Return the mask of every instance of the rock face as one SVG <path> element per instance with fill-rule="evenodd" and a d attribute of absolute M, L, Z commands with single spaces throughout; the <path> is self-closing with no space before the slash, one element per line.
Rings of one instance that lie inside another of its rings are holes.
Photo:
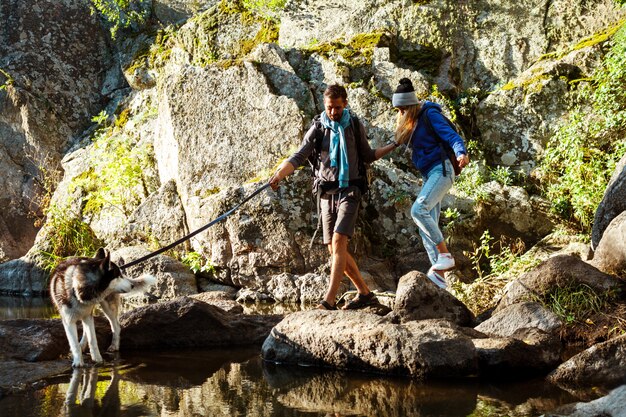
<path fill-rule="evenodd" d="M 605 230 L 613 220 L 617 216 L 626 211 L 626 155 L 624 155 L 618 163 L 606 189 L 604 196 L 595 213 L 592 231 L 592 245 L 596 249 L 601 240 Z"/>
<path fill-rule="evenodd" d="M 122 328 L 121 349 L 149 349 L 195 347 L 228 346 L 259 344 L 264 340 L 272 327 L 281 319 L 277 316 L 249 316 L 228 314 L 224 310 L 195 299 L 186 297 L 182 297 L 175 300 L 147 306 L 136 309 L 121 316 L 120 321 Z"/>
<path fill-rule="evenodd" d="M 613 275 L 625 276 L 626 272 L 626 210 L 614 218 L 604 232 L 603 236 L 598 245 L 595 252 L 594 257 L 591 263 L 600 270 Z"/>
<path fill-rule="evenodd" d="M 4 146 L 0 151 L 0 169 L 3 173 L 0 185 L 5 192 L 5 199 L 0 202 L 0 210 L 4 213 L 0 222 L 0 260 L 5 261 L 23 256 L 32 245 L 37 231 L 29 214 L 41 215 L 39 206 L 46 187 L 53 187 L 58 179 L 59 162 L 73 135 L 80 133 L 105 103 L 107 95 L 120 86 L 122 73 L 117 68 L 106 39 L 107 33 L 100 26 L 96 16 L 92 16 L 87 3 L 67 0 L 52 2 L 39 0 L 27 3 L 11 0 L 0 4 L 0 18 L 4 23 L 0 31 L 0 85 L 5 85 L 7 89 L 0 89 L 0 137 Z"/>
<path fill-rule="evenodd" d="M 154 15 L 162 24 L 177 24 L 187 19 L 199 11 L 210 7 L 219 2 L 216 0 L 153 0 L 152 2 Z"/>
<path fill-rule="evenodd" d="M 47 284 L 49 273 L 44 270 L 33 261 L 25 257 L 0 264 L 0 293 L 30 296 L 44 294 L 48 291 Z"/>
<path fill-rule="evenodd" d="M 56 359 L 61 355 L 69 352 L 69 348 L 63 327 L 60 320 L 36 320 L 18 319 L 16 320 L 8 320 L 2 322 L 0 332 L 2 348 L 2 359 L 18 359 L 32 362 Z"/>
<path fill-rule="evenodd" d="M 427 377 L 454 377 L 467 376 L 475 373 L 477 369 L 476 353 L 471 339 L 463 334 L 457 326 L 442 320 L 411 321 L 401 325 L 395 325 L 373 314 L 354 312 L 347 312 L 305 311 L 291 314 L 274 328 L 263 344 L 262 352 L 264 359 L 281 363 L 302 363 L 337 368 L 406 375 L 420 378 Z"/>
<path fill-rule="evenodd" d="M 394 305 L 393 310 L 400 318 L 403 323 L 420 320 L 431 319 L 446 319 L 460 326 L 469 326 L 473 319 L 473 314 L 468 310 L 466 306 L 451 295 L 446 291 L 439 288 L 430 281 L 423 273 L 415 272 L 411 272 L 401 278 L 399 282 Z"/>
<path fill-rule="evenodd" d="M 550 48 L 557 48 L 572 41 L 600 30 L 612 20 L 612 16 L 623 13 L 612 1 L 604 0 L 591 7 L 584 1 L 570 2 L 563 0 L 553 2 L 535 1 L 530 4 L 511 4 L 494 6 L 491 1 L 477 1 L 461 5 L 454 1 L 426 2 L 363 0 L 340 5 L 325 1 L 312 3 L 290 2 L 281 16 L 279 44 L 289 47 L 308 47 L 312 38 L 321 43 L 335 40 L 339 32 L 349 39 L 358 34 L 387 29 L 398 37 L 398 51 L 413 59 L 413 64 L 423 71 L 429 69 L 441 78 L 439 85 L 453 85 L 453 68 L 464 68 L 459 88 L 463 90 L 477 86 L 481 88 L 491 87 L 499 80 L 506 80 L 516 77 Z M 583 25 L 578 18 L 585 15 L 590 25 Z M 311 24 L 311 20 L 324 22 L 324 25 Z"/>
<path fill-rule="evenodd" d="M 585 284 L 596 291 L 601 292 L 619 288 L 621 284 L 618 280 L 602 272 L 580 259 L 570 255 L 558 255 L 547 260 L 534 269 L 526 273 L 516 280 L 511 282 L 507 287 L 504 295 L 497 306 L 496 311 L 500 311 L 509 305 L 528 300 L 534 294 L 543 295 L 554 287 L 565 287 L 572 285 Z"/>
<path fill-rule="evenodd" d="M 557 384 L 561 387 L 575 389 L 593 387 L 613 388 L 626 382 L 626 334 L 596 345 L 574 356 L 562 364 L 547 377 L 550 381 Z"/>

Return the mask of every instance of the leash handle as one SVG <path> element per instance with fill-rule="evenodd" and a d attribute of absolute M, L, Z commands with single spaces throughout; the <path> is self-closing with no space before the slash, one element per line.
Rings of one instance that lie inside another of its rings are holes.
<path fill-rule="evenodd" d="M 210 227 L 214 224 L 225 219 L 238 209 L 242 205 L 253 198 L 264 190 L 270 186 L 269 182 L 256 190 L 234 207 L 225 213 L 221 215 L 209 223 L 191 233 L 176 241 L 149 254 L 119 267 L 123 270 L 143 262 L 172 248 L 186 241 Z"/>

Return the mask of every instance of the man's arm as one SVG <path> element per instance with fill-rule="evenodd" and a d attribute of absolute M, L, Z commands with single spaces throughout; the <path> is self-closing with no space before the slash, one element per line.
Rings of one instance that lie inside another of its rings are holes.
<path fill-rule="evenodd" d="M 378 148 L 375 149 L 375 159 L 377 160 L 381 158 L 396 149 L 399 145 L 400 144 L 394 141 L 393 141 L 382 147 Z"/>
<path fill-rule="evenodd" d="M 362 156 L 366 163 L 370 163 L 381 158 L 389 153 L 400 145 L 394 141 L 389 143 L 382 147 L 374 149 L 371 149 L 365 133 L 365 128 L 359 120 L 359 126 L 360 132 L 358 140 L 360 140 L 360 146 L 363 151 Z"/>
<path fill-rule="evenodd" d="M 273 190 L 277 189 L 280 182 L 286 177 L 290 175 L 298 168 L 303 165 L 309 156 L 313 151 L 315 147 L 315 127 L 313 124 L 304 137 L 300 149 L 289 158 L 283 161 L 275 173 L 268 182 Z"/>
<path fill-rule="evenodd" d="M 275 190 L 278 188 L 280 181 L 294 172 L 296 168 L 293 164 L 288 161 L 290 160 L 285 160 L 279 167 L 275 174 L 270 178 L 269 183 L 272 189 Z"/>

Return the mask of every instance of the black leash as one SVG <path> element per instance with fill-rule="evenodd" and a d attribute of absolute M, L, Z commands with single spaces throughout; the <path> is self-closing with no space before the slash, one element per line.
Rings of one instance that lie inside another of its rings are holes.
<path fill-rule="evenodd" d="M 193 232 L 174 242 L 147 255 L 131 262 L 120 266 L 120 269 L 125 269 L 143 262 L 176 246 L 188 240 L 199 233 L 207 229 L 214 224 L 228 217 L 242 205 L 270 186 L 271 184 L 267 183 L 255 191 L 234 207 L 214 220 Z"/>

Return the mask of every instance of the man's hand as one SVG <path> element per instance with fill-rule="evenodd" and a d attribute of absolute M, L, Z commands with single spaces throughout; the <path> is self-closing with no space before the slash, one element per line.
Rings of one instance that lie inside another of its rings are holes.
<path fill-rule="evenodd" d="M 470 161 L 468 155 L 464 154 L 463 154 L 456 158 L 459 163 L 459 166 L 462 168 L 468 165 Z"/>
<path fill-rule="evenodd" d="M 278 189 L 279 185 L 279 183 L 282 179 L 282 177 L 280 175 L 280 171 L 278 171 L 270 178 L 269 183 L 271 188 L 275 191 Z"/>

